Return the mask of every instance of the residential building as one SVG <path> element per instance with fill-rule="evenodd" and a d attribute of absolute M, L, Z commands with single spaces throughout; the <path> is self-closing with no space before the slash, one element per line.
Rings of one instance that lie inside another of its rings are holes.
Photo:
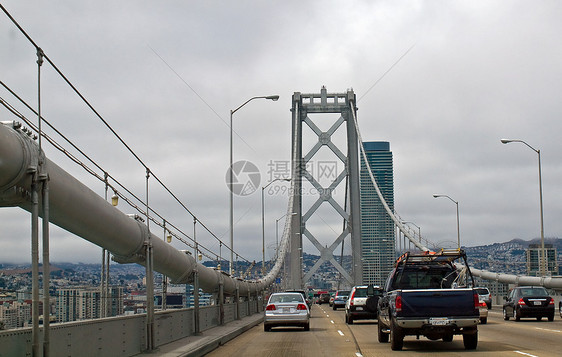
<path fill-rule="evenodd" d="M 101 318 L 101 296 L 99 287 L 70 287 L 68 288 L 61 288 L 57 290 L 56 303 L 56 308 L 57 322 L 65 322 L 88 319 Z M 111 286 L 109 290 L 108 305 L 108 316 L 115 316 L 123 314 L 124 310 L 123 303 L 123 288 L 119 286 Z"/>
<path fill-rule="evenodd" d="M 0 305 L 0 321 L 3 321 L 3 329 L 12 329 L 17 328 L 26 327 L 31 319 L 31 301 L 4 301 L 4 303 Z"/>
<path fill-rule="evenodd" d="M 541 244 L 530 244 L 526 252 L 526 259 L 527 275 L 532 276 L 540 276 L 539 261 L 541 248 Z M 544 244 L 545 249 L 546 261 L 546 275 L 549 276 L 555 275 L 559 275 L 559 271 L 557 261 L 557 252 L 555 247 L 551 244 Z"/>

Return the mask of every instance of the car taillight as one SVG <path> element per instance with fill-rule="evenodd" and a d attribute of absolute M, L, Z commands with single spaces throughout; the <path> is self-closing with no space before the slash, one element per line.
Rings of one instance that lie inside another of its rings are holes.
<path fill-rule="evenodd" d="M 297 310 L 307 310 L 307 308 L 305 304 L 298 304 L 297 306 Z"/>
<path fill-rule="evenodd" d="M 276 306 L 273 304 L 269 304 L 268 306 L 267 304 L 266 311 L 272 311 L 276 310 Z"/>
<path fill-rule="evenodd" d="M 484 301 L 480 301 L 482 302 L 479 302 L 479 307 L 487 307 L 486 303 Z"/>
<path fill-rule="evenodd" d="M 551 297 L 550 300 L 549 305 L 554 305 L 554 301 Z"/>
<path fill-rule="evenodd" d="M 401 295 L 398 295 L 395 300 L 395 309 L 397 312 L 402 310 L 402 299 Z"/>
<path fill-rule="evenodd" d="M 349 299 L 350 301 L 350 306 L 353 306 L 354 304 L 354 300 L 355 290 L 354 290 Z"/>
<path fill-rule="evenodd" d="M 478 309 L 480 305 L 479 295 L 476 293 L 473 294 L 474 308 L 477 309 Z"/>
<path fill-rule="evenodd" d="M 526 304 L 525 303 L 522 297 L 518 302 L 518 305 L 522 306 Z"/>

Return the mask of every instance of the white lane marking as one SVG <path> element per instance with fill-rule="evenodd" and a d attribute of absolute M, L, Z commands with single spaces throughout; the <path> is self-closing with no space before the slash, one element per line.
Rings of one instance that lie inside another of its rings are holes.
<path fill-rule="evenodd" d="M 344 336 L 344 333 L 340 330 L 338 330 L 338 333 L 342 336 Z"/>
<path fill-rule="evenodd" d="M 354 354 L 358 357 L 363 357 L 361 353 L 357 352 Z"/>
<path fill-rule="evenodd" d="M 536 327 L 535 329 L 546 331 L 553 332 L 562 333 L 562 330 L 557 330 L 542 328 Z"/>
<path fill-rule="evenodd" d="M 329 321 L 333 324 L 334 324 L 334 321 L 332 320 Z"/>
<path fill-rule="evenodd" d="M 526 356 L 533 357 L 538 357 L 538 356 L 523 352 L 519 351 L 513 351 L 513 352 L 521 354 Z"/>

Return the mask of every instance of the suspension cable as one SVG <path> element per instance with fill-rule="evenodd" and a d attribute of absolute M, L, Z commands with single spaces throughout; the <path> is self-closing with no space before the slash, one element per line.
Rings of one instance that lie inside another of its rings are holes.
<path fill-rule="evenodd" d="M 136 204 L 130 199 L 117 190 L 112 184 L 108 182 L 107 178 L 111 178 L 119 187 L 143 205 L 142 200 L 112 176 L 108 173 L 104 171 L 102 167 L 94 161 L 63 134 L 55 128 L 43 117 L 41 117 L 42 122 L 46 124 L 96 167 L 99 170 L 104 172 L 104 177 L 98 174 L 92 169 L 66 149 L 53 138 L 43 132 L 43 137 L 55 148 L 60 151 L 72 161 L 83 168 L 87 172 L 99 180 L 107 184 L 109 188 L 113 189 L 116 194 L 131 207 L 136 210 L 139 214 L 147 214 L 143 207 Z M 33 130 L 38 131 L 37 127 L 32 121 L 28 119 L 0 96 L 0 103 L 10 112 L 24 122 Z M 15 93 L 4 83 L 0 80 L 0 84 L 6 89 L 32 112 L 38 116 L 37 112 L 32 108 L 20 97 Z M 209 254 L 202 252 L 202 255 L 214 261 L 213 255 L 217 255 L 210 250 L 210 249 L 199 243 L 200 249 L 207 251 Z M 173 236 L 188 247 L 194 248 L 194 246 L 182 238 L 177 234 L 170 232 Z M 193 241 L 189 235 L 172 223 L 168 222 L 169 225 L 184 236 Z M 153 209 L 149 207 L 150 212 L 161 219 L 164 217 Z M 162 225 L 152 216 L 148 218 L 158 225 Z M 211 231 L 214 238 L 220 241 Z M 247 263 L 249 261 L 243 258 Z"/>
<path fill-rule="evenodd" d="M 110 131 L 139 163 L 143 166 L 145 170 L 149 170 L 148 166 L 145 163 L 134 151 L 121 137 L 82 94 L 70 81 L 54 63 L 43 51 L 11 15 L 4 6 L 0 4 L 2 10 L 26 38 L 36 49 L 37 51 L 41 51 L 43 57 L 75 93 Z M 170 189 L 152 172 L 152 176 L 192 217 L 196 217 L 176 195 L 172 193 Z M 199 220 L 200 225 L 217 240 L 221 241 L 216 234 L 211 231 L 206 225 Z M 227 246 L 230 251 L 232 248 Z"/>
<path fill-rule="evenodd" d="M 352 115 L 354 121 L 359 144 L 360 150 L 365 164 L 371 180 L 379 198 L 385 209 L 390 217 L 394 222 L 401 232 L 418 248 L 423 251 L 428 251 L 429 249 L 418 242 L 412 234 L 408 231 L 390 208 L 382 194 L 374 176 L 371 167 L 369 163 L 364 149 L 363 142 L 360 131 L 358 125 L 353 101 L 350 101 L 350 111 Z"/>

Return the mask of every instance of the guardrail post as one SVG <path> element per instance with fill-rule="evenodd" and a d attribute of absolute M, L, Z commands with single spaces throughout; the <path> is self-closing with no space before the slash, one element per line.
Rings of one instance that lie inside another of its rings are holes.
<path fill-rule="evenodd" d="M 249 288 L 248 291 L 248 307 L 247 316 L 250 316 L 251 314 L 251 293 Z"/>
<path fill-rule="evenodd" d="M 218 296 L 219 302 L 219 325 L 224 325 L 224 284 L 221 276 L 221 278 L 219 284 L 219 298 Z"/>
<path fill-rule="evenodd" d="M 235 307 L 235 309 L 236 319 L 239 320 L 241 319 L 240 314 L 240 304 L 239 306 L 240 300 L 239 286 L 237 283 L 236 287 L 235 302 L 236 309 Z"/>
<path fill-rule="evenodd" d="M 197 334 L 196 335 L 200 333 L 200 318 L 199 297 L 199 287 L 198 272 L 197 267 L 194 271 L 193 295 L 194 297 L 194 334 Z"/>
<path fill-rule="evenodd" d="M 37 172 L 32 172 L 32 182 L 31 186 L 32 190 L 32 212 L 31 227 L 32 239 L 31 243 L 32 259 L 32 356 L 35 357 L 40 356 L 39 347 L 39 261 L 38 225 L 39 213 L 38 193 Z"/>
<path fill-rule="evenodd" d="M 43 252 L 43 357 L 50 357 L 50 297 L 49 293 L 50 279 L 49 239 L 49 196 L 48 177 L 46 174 L 42 176 L 43 185 L 42 190 L 42 212 L 43 220 L 42 224 Z"/>

